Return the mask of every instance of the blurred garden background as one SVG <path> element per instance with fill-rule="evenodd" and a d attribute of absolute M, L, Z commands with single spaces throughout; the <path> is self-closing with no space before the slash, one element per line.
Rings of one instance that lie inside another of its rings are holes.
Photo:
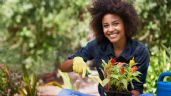
<path fill-rule="evenodd" d="M 87 8 L 91 2 L 91 0 L 0 0 L 0 64 L 5 64 L 11 71 L 22 73 L 21 65 L 25 65 L 26 69 L 30 70 L 38 75 L 41 74 L 51 72 L 56 69 L 61 62 L 65 60 L 67 56 L 73 53 L 78 49 L 86 44 L 89 39 L 88 38 L 91 31 L 89 28 L 90 15 L 87 10 Z M 142 42 L 149 48 L 151 57 L 150 64 L 148 71 L 147 82 L 145 85 L 145 92 L 154 93 L 156 92 L 156 85 L 158 77 L 161 72 L 171 71 L 171 0 L 125 0 L 134 5 L 139 15 L 141 22 L 141 29 L 138 35 L 134 37 L 136 39 Z M 4 89 L 0 86 L 0 92 Z M 4 76 L 0 73 L 0 78 Z M 1 79 L 0 84 L 3 80 L 5 79 Z M 169 78 L 166 80 L 171 80 Z"/>

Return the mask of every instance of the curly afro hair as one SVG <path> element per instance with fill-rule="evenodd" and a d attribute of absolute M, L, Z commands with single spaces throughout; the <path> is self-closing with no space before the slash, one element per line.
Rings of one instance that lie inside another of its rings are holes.
<path fill-rule="evenodd" d="M 108 39 L 104 36 L 102 24 L 102 19 L 104 15 L 109 13 L 111 14 L 115 14 L 121 17 L 122 21 L 123 20 L 126 32 L 125 32 L 127 39 L 129 39 L 137 33 L 139 26 L 139 19 L 135 9 L 134 9 L 133 5 L 130 4 L 126 2 L 119 0 L 93 0 L 92 7 L 91 5 L 88 9 L 92 17 L 92 19 L 90 23 L 90 26 L 93 31 L 95 34 L 95 36 L 98 42 L 100 42 L 104 40 L 106 40 Z"/>

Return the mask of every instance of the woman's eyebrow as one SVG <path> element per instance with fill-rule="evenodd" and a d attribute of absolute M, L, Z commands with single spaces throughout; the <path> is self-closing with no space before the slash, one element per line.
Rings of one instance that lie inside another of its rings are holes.
<path fill-rule="evenodd" d="M 111 22 L 114 23 L 121 21 L 118 19 L 114 20 Z M 101 23 L 105 25 L 105 24 L 109 24 L 107 23 Z"/>
<path fill-rule="evenodd" d="M 109 23 L 102 23 L 103 25 L 107 25 Z"/>
<path fill-rule="evenodd" d="M 116 19 L 118 20 L 113 20 L 112 23 L 115 22 L 119 22 L 121 20 Z"/>

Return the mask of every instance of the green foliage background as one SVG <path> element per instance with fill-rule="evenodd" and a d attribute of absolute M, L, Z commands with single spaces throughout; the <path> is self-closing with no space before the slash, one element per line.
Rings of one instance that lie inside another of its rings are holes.
<path fill-rule="evenodd" d="M 86 7 L 89 1 L 85 0 L 82 0 L 75 2 L 75 0 L 49 0 L 51 1 L 45 0 L 7 0 L 2 3 L 0 7 L 1 29 L 1 58 L 0 62 L 6 64 L 10 64 L 10 66 L 17 66 L 21 64 L 26 64 L 27 68 L 30 68 L 38 72 L 42 71 L 52 70 L 54 66 L 52 66 L 54 61 L 57 65 L 66 58 L 68 54 L 74 50 L 80 44 L 79 40 L 83 41 L 88 31 L 88 15 Z"/>
<path fill-rule="evenodd" d="M 21 64 L 26 64 L 26 67 L 33 70 L 37 73 L 49 72 L 53 70 L 55 65 L 59 65 L 69 54 L 73 53 L 77 49 L 85 45 L 87 41 L 88 32 L 90 32 L 89 27 L 90 16 L 87 11 L 87 7 L 90 3 L 91 0 L 1 0 L 0 3 L 0 63 L 8 65 L 11 69 L 20 71 Z M 155 93 L 156 89 L 156 84 L 159 74 L 162 72 L 171 70 L 171 9 L 171 0 L 124 0 L 133 3 L 140 17 L 142 24 L 141 29 L 139 33 L 135 38 L 139 40 L 148 46 L 150 50 L 151 56 L 150 66 L 148 71 L 147 82 L 145 86 L 145 91 L 148 92 Z"/>

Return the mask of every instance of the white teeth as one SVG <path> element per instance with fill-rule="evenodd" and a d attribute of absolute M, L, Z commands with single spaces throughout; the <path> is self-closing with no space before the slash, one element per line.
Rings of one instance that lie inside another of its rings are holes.
<path fill-rule="evenodd" d="M 119 33 L 110 33 L 110 35 L 117 34 Z"/>
<path fill-rule="evenodd" d="M 113 38 L 117 37 L 118 33 L 119 32 L 112 32 L 114 33 L 110 33 L 109 35 L 112 39 Z"/>
<path fill-rule="evenodd" d="M 117 37 L 118 34 L 111 34 L 113 35 L 108 35 L 113 38 L 116 37 Z"/>

